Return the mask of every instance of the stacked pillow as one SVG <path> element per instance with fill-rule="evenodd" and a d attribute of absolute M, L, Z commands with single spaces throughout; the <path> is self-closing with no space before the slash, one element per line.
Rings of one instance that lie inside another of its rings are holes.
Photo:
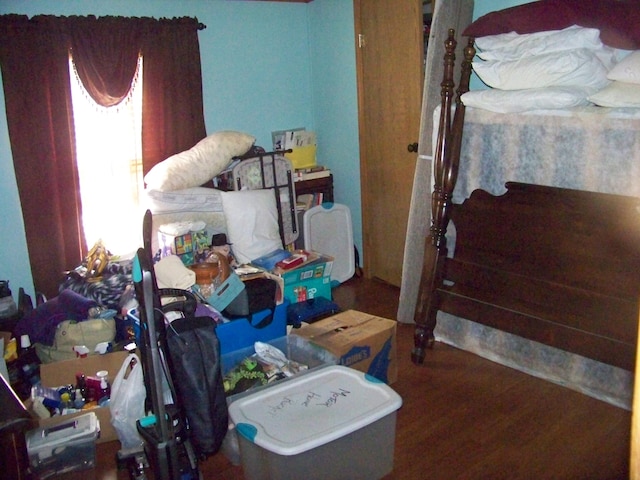
<path fill-rule="evenodd" d="M 636 50 L 621 61 L 608 73 L 607 78 L 611 80 L 611 84 L 594 94 L 588 97 L 590 101 L 600 106 L 607 107 L 640 107 L 640 50 Z"/>
<path fill-rule="evenodd" d="M 598 29 L 581 27 L 573 25 L 564 29 L 523 34 L 512 32 L 476 38 L 477 58 L 473 63 L 473 69 L 480 79 L 492 89 L 468 92 L 461 97 L 466 106 L 482 108 L 503 113 L 518 112 L 537 109 L 551 109 L 566 108 L 589 104 L 588 97 L 610 84 L 607 73 L 615 64 L 616 50 L 601 43 Z"/>
<path fill-rule="evenodd" d="M 234 157 L 243 155 L 251 148 L 255 141 L 255 137 L 242 132 L 232 131 L 220 131 L 209 135 L 200 141 L 190 149 L 171 156 L 156 165 L 145 175 L 144 180 L 148 189 L 165 192 L 191 188 L 203 185 L 226 169 Z"/>

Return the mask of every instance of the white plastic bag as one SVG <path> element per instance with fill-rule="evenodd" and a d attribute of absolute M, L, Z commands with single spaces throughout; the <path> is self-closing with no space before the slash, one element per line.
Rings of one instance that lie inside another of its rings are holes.
<path fill-rule="evenodd" d="M 145 403 L 146 393 L 144 382 L 142 365 L 137 355 L 132 353 L 124 361 L 111 387 L 111 395 L 109 403 L 111 414 L 111 422 L 117 433 L 123 449 L 135 448 L 142 445 L 143 441 L 137 431 L 136 421 L 145 415 Z"/>

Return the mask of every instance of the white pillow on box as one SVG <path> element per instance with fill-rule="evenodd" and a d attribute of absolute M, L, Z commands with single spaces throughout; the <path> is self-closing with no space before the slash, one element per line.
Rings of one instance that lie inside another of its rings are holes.
<path fill-rule="evenodd" d="M 263 190 L 247 190 L 222 192 L 222 201 L 227 230 L 227 235 L 234 255 L 239 263 L 248 263 L 253 260 L 283 247 L 279 232 L 278 217 L 275 197 L 273 189 L 265 189 Z"/>
<path fill-rule="evenodd" d="M 584 48 L 570 51 L 557 52 L 525 58 L 513 61 L 473 61 L 473 68 L 475 72 L 485 84 L 493 88 L 508 90 L 517 90 L 531 88 L 542 88 L 552 86 L 587 86 L 599 88 L 606 86 L 610 81 L 606 78 L 609 69 L 602 62 L 603 57 L 602 52 L 595 52 Z M 609 49 L 609 56 L 613 57 L 613 49 Z"/>
<path fill-rule="evenodd" d="M 500 90 L 494 89 L 470 91 L 462 95 L 461 100 L 465 106 L 483 109 L 500 113 L 513 113 L 544 109 L 559 109 L 590 105 L 587 99 L 589 95 L 595 93 L 597 89 L 590 87 L 572 87 L 549 87 L 537 89 L 513 90 Z"/>
<path fill-rule="evenodd" d="M 184 212 L 222 212 L 222 202 L 220 194 L 220 190 L 204 187 L 195 187 L 178 190 L 165 192 L 156 190 L 145 189 L 146 207 L 154 214 Z"/>
<path fill-rule="evenodd" d="M 587 98 L 595 104 L 604 107 L 621 107 L 636 108 L 640 107 L 640 84 L 625 83 L 615 81 L 608 86 Z"/>
<path fill-rule="evenodd" d="M 634 84 L 640 84 L 640 50 L 637 50 L 627 56 L 611 69 L 606 77 L 610 80 Z"/>
<path fill-rule="evenodd" d="M 242 155 L 248 151 L 255 142 L 255 137 L 241 132 L 231 131 L 220 131 L 207 136 L 190 149 L 171 156 L 156 165 L 145 175 L 144 180 L 148 189 L 163 191 L 171 191 L 197 187 L 205 183 L 226 169 L 231 162 L 233 157 Z"/>
<path fill-rule="evenodd" d="M 531 56 L 584 48 L 591 50 L 599 50 L 603 48 L 603 44 L 600 39 L 600 33 L 598 29 L 592 28 L 586 28 L 575 25 L 561 30 L 554 30 L 525 34 L 519 34 L 515 32 L 480 37 L 475 39 L 475 45 L 478 50 L 477 55 L 485 60 L 509 61 Z"/>

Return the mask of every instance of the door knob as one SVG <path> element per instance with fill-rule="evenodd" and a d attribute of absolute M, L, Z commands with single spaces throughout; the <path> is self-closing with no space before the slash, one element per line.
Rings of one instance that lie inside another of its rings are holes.
<path fill-rule="evenodd" d="M 409 144 L 407 148 L 409 152 L 417 152 L 418 150 L 418 145 L 420 145 L 416 142 Z"/>

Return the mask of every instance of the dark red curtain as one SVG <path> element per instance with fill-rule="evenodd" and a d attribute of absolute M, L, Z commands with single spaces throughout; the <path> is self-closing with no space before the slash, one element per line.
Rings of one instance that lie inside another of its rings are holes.
<path fill-rule="evenodd" d="M 197 31 L 201 27 L 196 18 L 185 18 L 155 21 L 149 27 L 142 49 L 144 78 L 143 85 L 143 98 L 142 143 L 145 175 L 156 164 L 171 155 L 190 148 L 206 136 L 203 108 L 201 61 Z"/>
<path fill-rule="evenodd" d="M 117 17 L 73 17 L 68 19 L 73 60 L 77 73 L 89 95 L 99 104 L 106 107 L 116 105 L 126 98 L 130 89 L 137 67 L 138 56 L 141 49 L 141 38 L 144 33 L 145 20 L 135 19 L 129 19 L 125 21 Z"/>
<path fill-rule="evenodd" d="M 75 145 L 68 66 L 69 49 L 73 50 L 78 74 L 91 95 L 100 104 L 111 105 L 127 94 L 139 52 L 144 55 L 143 104 L 143 163 L 145 172 L 164 158 L 190 147 L 205 136 L 199 48 L 197 35 L 198 23 L 196 19 L 163 20 L 114 17 L 69 17 L 0 15 L 0 56 L 9 134 L 35 289 L 50 297 L 57 295 L 64 271 L 75 268 L 87 253 L 81 223 L 81 203 L 75 157 Z"/>

